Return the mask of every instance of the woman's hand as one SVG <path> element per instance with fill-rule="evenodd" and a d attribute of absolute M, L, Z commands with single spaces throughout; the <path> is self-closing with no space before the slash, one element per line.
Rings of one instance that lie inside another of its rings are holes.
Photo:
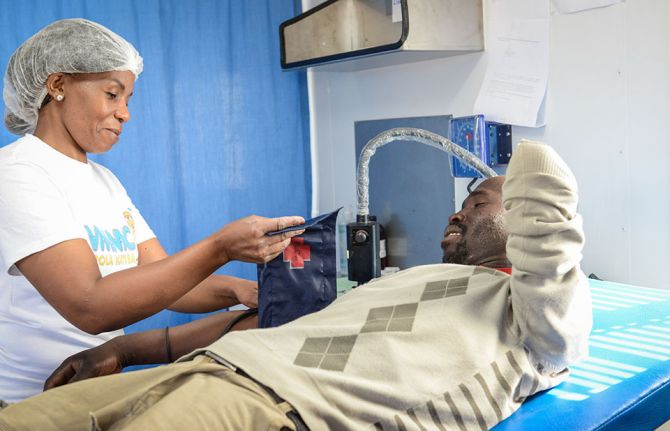
<path fill-rule="evenodd" d="M 284 217 L 271 219 L 253 215 L 235 221 L 227 225 L 218 232 L 219 243 L 224 254 L 224 258 L 228 260 L 236 260 L 254 263 L 265 263 L 273 259 L 289 245 L 291 237 L 302 234 L 305 230 L 294 231 L 272 236 L 266 236 L 268 232 L 276 231 L 304 223 L 304 218 L 296 216 Z"/>
<path fill-rule="evenodd" d="M 258 305 L 258 283 L 253 281 L 240 279 L 238 283 L 233 286 L 233 290 L 236 297 L 240 304 L 242 304 L 250 308 L 256 308 Z"/>
<path fill-rule="evenodd" d="M 86 379 L 96 377 L 119 373 L 125 365 L 123 356 L 114 339 L 113 339 L 101 345 L 78 353 L 67 358 L 47 379 L 44 385 L 44 390 Z"/>

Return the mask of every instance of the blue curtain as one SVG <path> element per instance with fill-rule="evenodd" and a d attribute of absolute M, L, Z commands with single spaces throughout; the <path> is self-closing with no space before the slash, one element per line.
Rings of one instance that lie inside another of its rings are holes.
<path fill-rule="evenodd" d="M 109 168 L 118 176 L 168 252 L 173 253 L 211 234 L 230 221 L 253 213 L 264 216 L 309 215 L 311 191 L 306 78 L 304 72 L 282 72 L 280 68 L 278 27 L 281 22 L 298 14 L 301 6 L 297 0 L 20 0 L 0 0 L 0 63 L 3 75 L 11 53 L 32 34 L 57 19 L 81 17 L 101 23 L 131 41 L 144 58 L 144 71 L 137 81 L 130 106 L 131 118 L 118 144 L 109 153 L 91 157 Z M 130 331 L 177 324 L 192 320 L 195 316 L 165 311 L 130 327 Z M 256 265 L 234 262 L 222 267 L 220 273 L 256 279 Z M 13 142 L 17 138 L 2 127 L 0 146 Z"/>

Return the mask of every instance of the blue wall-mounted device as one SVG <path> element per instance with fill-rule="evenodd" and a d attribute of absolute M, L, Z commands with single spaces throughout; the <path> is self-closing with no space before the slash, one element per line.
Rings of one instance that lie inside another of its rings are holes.
<path fill-rule="evenodd" d="M 486 121 L 483 115 L 475 115 L 451 119 L 450 138 L 456 144 L 468 150 L 489 166 L 493 167 L 509 163 L 512 151 L 512 134 L 510 125 Z M 451 157 L 451 171 L 453 176 L 471 178 L 482 176 L 469 166 L 455 157 Z"/>

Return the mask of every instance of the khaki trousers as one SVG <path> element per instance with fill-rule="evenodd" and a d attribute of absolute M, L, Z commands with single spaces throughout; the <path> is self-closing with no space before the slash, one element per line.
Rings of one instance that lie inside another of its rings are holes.
<path fill-rule="evenodd" d="M 82 381 L 50 390 L 0 410 L 0 431 L 35 430 L 180 430 L 295 430 L 295 425 L 285 414 L 293 409 L 286 401 L 276 404 L 266 390 L 252 380 L 242 376 L 204 356 L 200 356 L 191 361 Z"/>

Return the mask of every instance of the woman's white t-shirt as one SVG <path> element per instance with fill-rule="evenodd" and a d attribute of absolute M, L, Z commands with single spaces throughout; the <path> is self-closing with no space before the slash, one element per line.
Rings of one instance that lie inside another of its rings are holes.
<path fill-rule="evenodd" d="M 124 332 L 120 330 L 93 335 L 81 331 L 68 322 L 51 306 L 16 268 L 15 263 L 30 255 L 67 240 L 82 239 L 87 241 L 96 258 L 102 276 L 137 265 L 138 259 L 137 245 L 153 237 L 153 233 L 130 199 L 121 183 L 108 169 L 94 162 L 82 163 L 64 155 L 34 136 L 27 135 L 0 150 L 0 398 L 12 403 L 41 392 L 45 380 L 64 359 L 75 353 L 100 344 Z"/>

